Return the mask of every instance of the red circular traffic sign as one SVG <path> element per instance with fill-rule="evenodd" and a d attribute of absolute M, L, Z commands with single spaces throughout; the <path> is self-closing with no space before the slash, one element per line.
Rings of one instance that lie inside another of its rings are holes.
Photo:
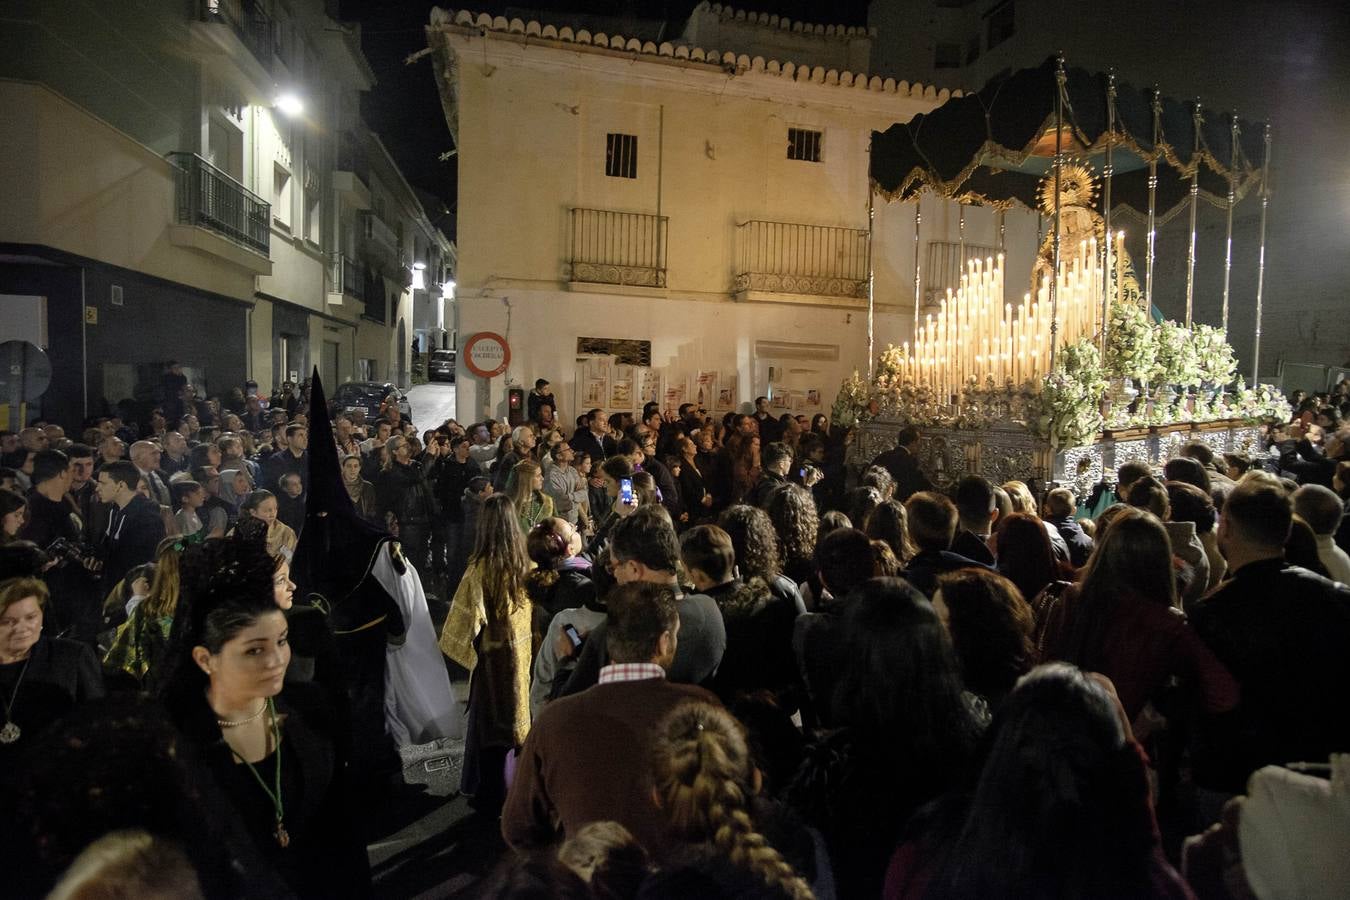
<path fill-rule="evenodd" d="M 484 378 L 492 378 L 505 372 L 510 362 L 510 349 L 506 341 L 501 335 L 491 332 L 480 332 L 471 336 L 466 343 L 464 353 L 466 367 L 474 374 Z"/>

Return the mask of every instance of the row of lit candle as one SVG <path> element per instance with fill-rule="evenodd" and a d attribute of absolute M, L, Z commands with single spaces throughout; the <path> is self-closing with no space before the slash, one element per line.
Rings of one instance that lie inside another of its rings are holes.
<path fill-rule="evenodd" d="M 903 344 L 900 377 L 932 388 L 943 401 L 958 395 L 973 377 L 981 387 L 991 375 L 998 385 L 1041 379 L 1049 373 L 1052 341 L 1057 348 L 1100 333 L 1104 284 L 1096 238 L 1081 243 L 1074 255 L 1061 262 L 1056 285 L 1055 320 L 1058 326 L 1052 336 L 1050 283 L 1045 277 L 1033 296 L 1027 293 L 1017 307 L 1004 302 L 1004 256 L 969 261 L 956 290 L 948 289 L 936 315 L 928 314 L 916 335 L 912 352 L 909 341 Z M 1112 249 L 1117 261 L 1123 252 L 1123 232 Z"/>

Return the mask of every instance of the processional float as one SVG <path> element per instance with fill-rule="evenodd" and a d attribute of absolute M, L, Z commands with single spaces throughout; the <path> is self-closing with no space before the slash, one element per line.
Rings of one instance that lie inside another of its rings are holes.
<path fill-rule="evenodd" d="M 1199 101 L 1187 104 L 1117 82 L 1116 76 L 1066 68 L 1061 57 L 1013 74 L 872 137 L 871 180 L 875 196 L 915 204 L 913 340 L 874 355 L 869 324 L 869 370 L 845 381 L 835 406 L 836 420 L 859 422 L 854 459 L 861 462 L 892 446 L 897 432 L 908 423 L 922 426 L 921 462 L 940 486 L 976 472 L 996 481 L 1031 478 L 1070 484 L 1083 494 L 1128 459 L 1160 465 L 1185 441 L 1200 439 L 1217 451 L 1252 451 L 1259 439 L 1259 422 L 1289 415 L 1279 391 L 1257 384 L 1271 141 L 1270 126 L 1243 122 L 1233 114 L 1204 116 Z M 1048 219 L 1048 233 L 1040 236 L 1029 291 L 1006 283 L 1003 255 L 964 260 L 959 285 L 923 302 L 920 198 L 927 193 L 958 204 L 963 239 L 966 205 L 985 205 L 999 211 L 1000 252 L 1005 248 L 1004 213 L 1020 206 Z M 1251 388 L 1237 375 L 1235 355 L 1228 339 L 1235 207 L 1254 195 L 1261 206 Z M 1201 202 L 1226 213 L 1226 239 L 1220 321 L 1215 326 L 1194 321 L 1197 218 Z M 1189 221 L 1183 321 L 1163 321 L 1154 304 L 1157 229 L 1185 213 Z M 1139 284 L 1123 226 L 1144 228 L 1144 284 Z"/>

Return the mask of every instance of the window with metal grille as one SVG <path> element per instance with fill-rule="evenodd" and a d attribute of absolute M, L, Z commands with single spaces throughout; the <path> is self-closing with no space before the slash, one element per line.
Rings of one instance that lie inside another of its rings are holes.
<path fill-rule="evenodd" d="M 608 133 L 607 140 L 605 174 L 610 177 L 618 177 L 634 179 L 637 177 L 637 136 L 619 133 Z"/>
<path fill-rule="evenodd" d="M 794 160 L 817 162 L 821 162 L 821 152 L 822 132 L 804 129 L 788 128 L 787 159 Z"/>

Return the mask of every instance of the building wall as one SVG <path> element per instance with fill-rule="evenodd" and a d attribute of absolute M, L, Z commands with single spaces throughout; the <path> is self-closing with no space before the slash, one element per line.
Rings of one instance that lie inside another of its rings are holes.
<path fill-rule="evenodd" d="M 719 4 L 711 4 L 704 0 L 692 12 L 681 37 L 681 41 L 692 47 L 719 49 L 783 60 L 791 60 L 856 72 L 869 71 L 869 58 L 872 41 L 867 29 L 793 21 L 785 16 L 748 12 Z"/>
<path fill-rule="evenodd" d="M 7 124 L 0 132 L 0 158 L 5 161 L 0 177 L 5 201 L 0 203 L 0 241 L 41 245 L 179 282 L 188 286 L 245 300 L 253 292 L 254 270 L 235 261 L 264 266 L 266 260 L 208 234 L 203 239 L 221 252 L 213 253 L 173 244 L 171 227 L 175 220 L 175 168 L 161 155 L 50 89 L 38 84 L 0 80 L 0 106 Z"/>

